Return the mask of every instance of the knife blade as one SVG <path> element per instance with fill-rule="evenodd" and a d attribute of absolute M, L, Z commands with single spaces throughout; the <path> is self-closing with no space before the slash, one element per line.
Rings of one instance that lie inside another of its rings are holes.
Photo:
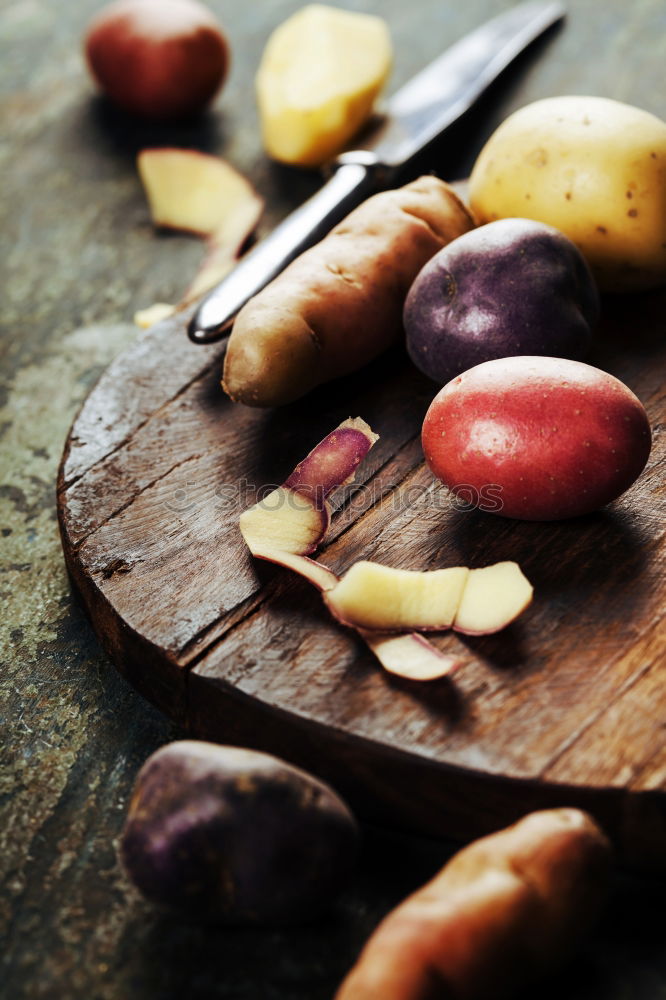
<path fill-rule="evenodd" d="M 280 273 L 297 256 L 325 236 L 327 232 L 369 195 L 392 185 L 397 174 L 467 112 L 508 65 L 537 38 L 566 15 L 560 0 L 528 0 L 485 23 L 449 48 L 404 85 L 389 99 L 386 115 L 380 124 L 365 137 L 362 147 L 340 155 L 330 166 L 330 177 L 314 195 L 293 212 L 237 264 L 235 268 L 201 301 L 188 326 L 188 335 L 194 343 L 206 344 L 224 338 L 242 306 Z"/>

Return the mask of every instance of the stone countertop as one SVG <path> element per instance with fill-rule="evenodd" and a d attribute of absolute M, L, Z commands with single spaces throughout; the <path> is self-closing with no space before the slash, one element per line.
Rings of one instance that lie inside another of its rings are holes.
<path fill-rule="evenodd" d="M 55 476 L 67 430 L 79 405 L 109 361 L 138 335 L 131 318 L 140 307 L 177 298 L 202 256 L 202 245 L 184 236 L 155 233 L 133 163 L 137 149 L 151 145 L 189 145 L 222 155 L 251 178 L 268 203 L 261 230 L 265 232 L 318 185 L 318 176 L 270 165 L 260 149 L 251 81 L 269 31 L 300 5 L 290 0 L 246 5 L 210 2 L 229 32 L 234 59 L 228 84 L 206 117 L 174 128 L 133 122 L 95 95 L 82 61 L 80 40 L 96 0 L 5 0 L 0 5 L 1 211 L 3 253 L 0 519 L 2 616 L 0 824 L 0 936 L 0 997 L 72 1000 L 166 1000 L 171 997 L 270 1000 L 327 1000 L 384 912 L 438 869 L 451 846 L 368 828 L 355 880 L 328 918 L 310 926 L 261 930 L 205 928 L 157 912 L 130 887 L 115 860 L 117 839 L 136 771 L 155 748 L 183 734 L 126 685 L 103 654 L 69 590 L 60 548 L 54 504 Z M 569 0 L 567 26 L 553 33 L 500 82 L 455 136 L 445 176 L 464 176 L 487 135 L 511 110 L 540 97 L 566 93 L 598 94 L 633 103 L 664 117 L 663 73 L 666 62 L 666 8 L 661 0 Z M 574 962 L 538 990 L 541 1000 L 563 996 L 571 1000 L 655 1000 L 666 995 L 666 960 L 661 889 L 617 876 L 601 925 Z M 449 43 L 510 3 L 496 0 L 454 5 L 431 0 L 404 5 L 396 0 L 357 0 L 344 5 L 382 14 L 390 24 L 396 48 L 393 88 Z"/>

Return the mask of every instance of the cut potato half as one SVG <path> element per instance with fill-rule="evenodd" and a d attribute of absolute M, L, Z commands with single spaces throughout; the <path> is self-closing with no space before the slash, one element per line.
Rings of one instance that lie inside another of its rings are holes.
<path fill-rule="evenodd" d="M 370 116 L 374 103 L 388 76 L 392 61 L 392 47 L 387 23 L 380 17 L 335 8 L 320 4 L 311 4 L 301 9 L 276 29 L 266 45 L 256 79 L 256 89 L 264 147 L 269 156 L 285 163 L 308 167 L 318 166 L 339 153 Z"/>

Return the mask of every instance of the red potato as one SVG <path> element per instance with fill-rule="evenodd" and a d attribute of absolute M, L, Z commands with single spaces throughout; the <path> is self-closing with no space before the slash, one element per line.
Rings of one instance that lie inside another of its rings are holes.
<path fill-rule="evenodd" d="M 156 119 L 174 119 L 200 111 L 210 103 L 226 79 L 230 55 L 229 44 L 223 30 L 209 9 L 195 0 L 117 0 L 101 10 L 90 24 L 84 42 L 85 53 L 92 76 L 111 101 L 133 114 Z"/>
<path fill-rule="evenodd" d="M 481 498 L 492 485 L 499 500 L 493 512 L 509 517 L 530 520 L 555 520 L 589 513 L 613 501 L 631 486 L 646 465 L 651 446 L 650 424 L 642 404 L 626 385 L 607 373 L 581 362 L 559 358 L 522 356 L 487 361 L 457 376 L 437 394 L 426 415 L 421 436 L 426 460 L 433 474 L 453 490 L 464 488 L 466 496 Z"/>
<path fill-rule="evenodd" d="M 605 895 L 611 859 L 610 844 L 589 816 L 573 808 L 534 812 L 507 829 L 477 841 L 456 854 L 442 871 L 389 914 L 374 933 L 336 995 L 336 1000 L 500 1000 L 535 982 L 567 958 L 596 917 Z"/>

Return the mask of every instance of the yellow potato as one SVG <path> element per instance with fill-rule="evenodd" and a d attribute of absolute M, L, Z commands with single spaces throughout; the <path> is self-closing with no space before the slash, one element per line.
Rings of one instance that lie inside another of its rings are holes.
<path fill-rule="evenodd" d="M 308 167 L 317 166 L 340 152 L 371 114 L 374 102 L 388 75 L 392 60 L 392 46 L 387 25 L 380 17 L 310 3 L 278 27 L 271 36 L 264 51 L 256 79 L 256 88 L 264 148 L 270 157 L 286 163 Z"/>
<path fill-rule="evenodd" d="M 479 154 L 470 179 L 470 203 L 480 223 L 507 217 L 526 217 L 553 225 L 574 241 L 586 256 L 603 291 L 626 291 L 656 287 L 666 282 L 666 123 L 648 112 L 606 98 L 577 96 L 544 99 L 520 109 L 501 124 Z"/>

